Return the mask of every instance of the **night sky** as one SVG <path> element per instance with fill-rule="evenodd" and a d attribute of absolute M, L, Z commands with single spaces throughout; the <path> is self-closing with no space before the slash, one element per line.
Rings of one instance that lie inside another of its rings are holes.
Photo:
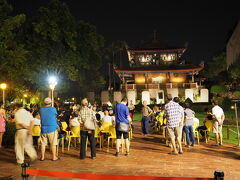
<path fill-rule="evenodd" d="M 236 0 L 227 0 L 223 1 L 219 0 L 144 0 L 140 1 L 134 0 L 122 1 L 114 0 L 110 1 L 98 0 L 94 1 L 88 0 L 64 0 L 69 6 L 71 11 L 77 19 L 81 19 L 89 22 L 93 24 L 97 27 L 97 31 L 106 38 L 107 43 L 118 40 L 125 40 L 130 46 L 142 40 L 150 40 L 153 36 L 154 29 L 157 31 L 159 39 L 171 45 L 180 46 L 184 46 L 185 43 L 188 43 L 188 49 L 183 56 L 186 60 L 194 62 L 207 61 L 214 55 L 224 50 L 227 40 L 238 20 L 240 20 L 240 1 Z M 29 16 L 33 15 L 35 10 L 41 6 L 46 5 L 50 0 L 11 0 L 9 1 L 13 6 L 16 13 L 24 13 Z"/>

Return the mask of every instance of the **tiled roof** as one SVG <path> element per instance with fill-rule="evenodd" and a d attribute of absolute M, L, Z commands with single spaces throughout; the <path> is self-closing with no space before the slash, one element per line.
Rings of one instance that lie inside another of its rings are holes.
<path fill-rule="evenodd" d="M 203 67 L 193 65 L 189 64 L 190 65 L 187 64 L 183 65 L 172 65 L 150 66 L 135 67 L 131 67 L 123 69 L 116 69 L 115 71 L 118 73 L 122 72 L 125 73 L 159 73 L 176 72 L 192 72 L 199 71 L 203 69 Z"/>
<path fill-rule="evenodd" d="M 153 40 L 151 41 L 139 43 L 139 45 L 136 45 L 138 46 L 128 48 L 128 50 L 132 51 L 137 50 L 137 51 L 140 50 L 184 50 L 187 48 L 185 47 L 170 46 L 166 43 L 162 42 L 158 40 Z"/>

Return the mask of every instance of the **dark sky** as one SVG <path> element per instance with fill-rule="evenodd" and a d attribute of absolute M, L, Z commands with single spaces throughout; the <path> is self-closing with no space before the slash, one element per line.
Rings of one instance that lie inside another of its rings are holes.
<path fill-rule="evenodd" d="M 74 15 L 79 19 L 85 20 L 95 25 L 96 25 L 98 32 L 106 38 L 107 42 L 111 42 L 117 40 L 124 40 L 130 45 L 142 40 L 148 40 L 153 37 L 153 31 L 156 29 L 161 40 L 171 45 L 183 45 L 188 41 L 188 49 L 185 53 L 184 58 L 194 62 L 207 61 L 212 56 L 224 49 L 225 45 L 230 33 L 233 29 L 234 25 L 240 20 L 240 0 L 153 0 L 130 0 L 126 1 L 120 0 L 113 0 L 109 1 L 103 0 L 97 0 L 93 1 L 89 0 L 65 0 Z M 12 0 L 8 1 L 14 6 L 16 13 L 25 13 L 30 16 L 33 15 L 35 10 L 39 7 L 47 4 L 48 0 Z"/>

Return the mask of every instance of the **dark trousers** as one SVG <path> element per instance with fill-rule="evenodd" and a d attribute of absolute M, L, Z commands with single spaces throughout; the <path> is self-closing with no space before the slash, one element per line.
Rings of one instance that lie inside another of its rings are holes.
<path fill-rule="evenodd" d="M 96 157 L 96 145 L 94 135 L 94 130 L 92 130 L 90 134 L 88 131 L 80 131 L 81 140 L 80 147 L 80 158 L 83 159 L 86 157 L 86 143 L 87 137 L 90 142 L 91 152 L 91 157 Z"/>
<path fill-rule="evenodd" d="M 38 140 L 39 136 L 33 136 L 33 145 L 36 146 L 38 145 Z"/>
<path fill-rule="evenodd" d="M 141 121 L 142 127 L 142 133 L 145 134 L 149 134 L 149 125 L 150 117 L 147 117 L 143 116 L 142 119 L 142 123 Z"/>
<path fill-rule="evenodd" d="M 191 126 L 184 126 L 184 131 L 186 135 L 187 146 L 188 145 L 190 145 L 190 138 L 193 145 L 195 144 L 195 139 L 193 131 L 193 127 Z"/>
<path fill-rule="evenodd" d="M 205 134 L 203 130 L 207 130 L 207 128 L 204 124 L 204 126 L 199 126 L 197 129 L 203 138 L 205 135 Z"/>

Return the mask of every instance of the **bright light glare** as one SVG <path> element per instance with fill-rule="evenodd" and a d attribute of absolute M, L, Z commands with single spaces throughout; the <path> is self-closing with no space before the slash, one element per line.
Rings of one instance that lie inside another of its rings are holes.
<path fill-rule="evenodd" d="M 3 83 L 0 85 L 1 89 L 6 89 L 7 85 L 8 84 Z"/>
<path fill-rule="evenodd" d="M 49 84 L 57 84 L 57 80 L 56 77 L 52 76 L 50 77 L 49 78 Z"/>
<path fill-rule="evenodd" d="M 54 89 L 57 84 L 57 80 L 56 77 L 52 76 L 51 77 L 50 76 L 48 80 L 50 88 L 50 89 Z"/>

